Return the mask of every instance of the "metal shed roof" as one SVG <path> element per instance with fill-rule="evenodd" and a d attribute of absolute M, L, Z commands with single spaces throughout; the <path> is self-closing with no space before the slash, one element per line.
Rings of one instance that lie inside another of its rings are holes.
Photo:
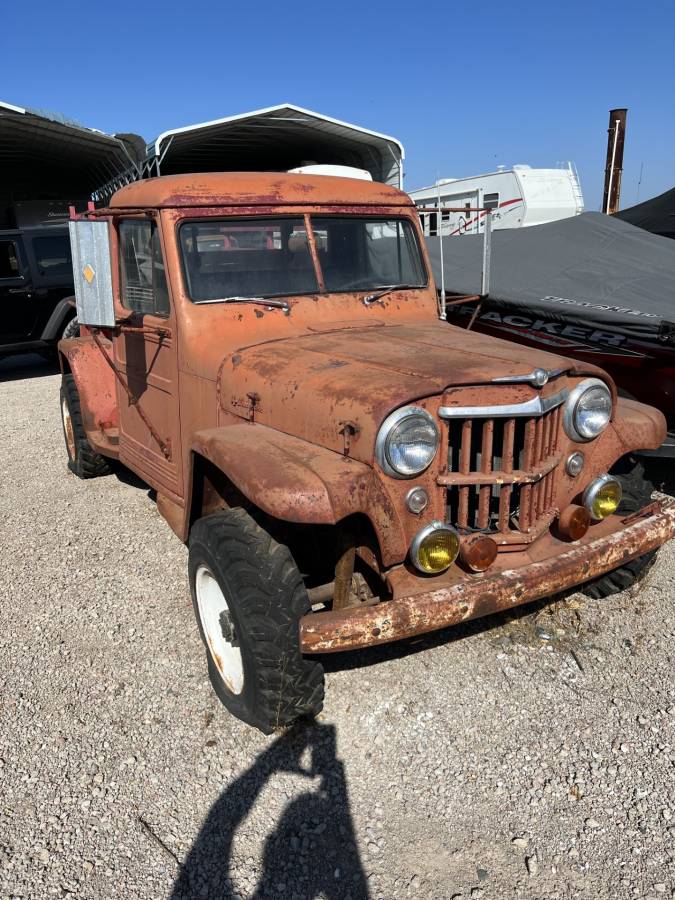
<path fill-rule="evenodd" d="M 405 148 L 395 138 L 357 126 L 290 104 L 283 104 L 163 132 L 148 149 L 157 161 L 157 174 L 179 174 L 189 172 L 224 171 L 284 171 L 309 162 L 348 165 L 365 169 L 370 172 L 374 180 L 400 187 L 402 183 L 402 163 Z"/>
<path fill-rule="evenodd" d="M 56 115 L 35 112 L 28 109 L 0 101 L 0 190 L 16 199 L 26 196 L 34 197 L 41 195 L 58 196 L 64 199 L 87 196 L 99 185 L 128 167 L 132 161 L 123 141 L 93 129 L 86 128 Z"/>

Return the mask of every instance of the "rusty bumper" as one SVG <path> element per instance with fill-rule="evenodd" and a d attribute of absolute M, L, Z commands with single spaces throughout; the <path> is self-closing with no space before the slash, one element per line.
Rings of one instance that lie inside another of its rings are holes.
<path fill-rule="evenodd" d="M 503 610 L 544 597 L 593 579 L 636 557 L 655 549 L 675 535 L 675 500 L 666 500 L 649 506 L 640 514 L 630 517 L 614 532 L 538 562 L 515 569 L 506 569 L 493 576 L 467 576 L 467 580 L 449 587 L 385 602 L 375 606 L 306 615 L 300 622 L 300 645 L 303 653 L 322 653 L 353 649 L 392 641 L 428 632 Z"/>

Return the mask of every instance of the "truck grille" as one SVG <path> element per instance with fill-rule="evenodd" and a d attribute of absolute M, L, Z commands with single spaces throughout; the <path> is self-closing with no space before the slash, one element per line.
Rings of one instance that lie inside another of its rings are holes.
<path fill-rule="evenodd" d="M 498 532 L 503 535 L 536 531 L 538 526 L 549 520 L 553 506 L 556 471 L 560 459 L 559 448 L 562 408 L 558 406 L 540 415 L 508 418 L 454 417 L 448 420 L 449 432 L 447 474 L 438 480 L 447 487 L 447 520 L 461 529 Z"/>

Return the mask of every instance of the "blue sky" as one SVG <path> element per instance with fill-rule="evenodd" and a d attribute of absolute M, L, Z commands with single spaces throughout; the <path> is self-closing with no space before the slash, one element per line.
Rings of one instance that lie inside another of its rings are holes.
<path fill-rule="evenodd" d="M 170 2 L 117 0 L 81 2 L 35 0 L 3 5 L 0 99 L 17 104 L 61 112 L 85 124 L 108 132 L 136 131 L 149 140 L 165 129 L 289 101 L 399 138 L 406 147 L 406 188 L 411 189 L 443 178 L 476 174 L 519 163 L 548 167 L 569 159 L 576 161 L 588 209 L 597 209 L 601 199 L 609 108 L 629 107 L 621 206 L 635 204 L 641 166 L 640 201 L 675 186 L 675 2 L 668 0 L 576 2 L 406 2 L 371 0 L 243 2 Z"/>

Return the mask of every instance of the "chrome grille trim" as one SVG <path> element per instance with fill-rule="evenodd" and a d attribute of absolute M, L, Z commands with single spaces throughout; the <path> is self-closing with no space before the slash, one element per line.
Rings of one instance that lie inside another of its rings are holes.
<path fill-rule="evenodd" d="M 510 404 L 490 406 L 466 407 L 451 407 L 443 406 L 438 409 L 438 416 L 444 419 L 459 418 L 469 419 L 474 418 L 486 419 L 501 418 L 512 418 L 524 416 L 540 416 L 556 408 L 564 403 L 569 394 L 569 390 L 565 388 L 556 394 L 545 398 L 538 396 L 530 400 L 515 404 Z"/>

